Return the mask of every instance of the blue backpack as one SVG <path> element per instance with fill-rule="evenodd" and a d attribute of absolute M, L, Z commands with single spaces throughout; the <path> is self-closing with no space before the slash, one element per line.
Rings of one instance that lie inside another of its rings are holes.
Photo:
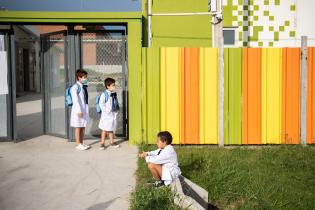
<path fill-rule="evenodd" d="M 96 98 L 96 105 L 95 103 L 96 111 L 97 113 L 101 113 L 102 111 L 99 104 L 100 99 L 101 95 L 97 95 Z M 105 104 L 107 102 L 109 98 L 109 93 L 108 95 L 107 91 L 104 91 L 105 97 Z"/>
<path fill-rule="evenodd" d="M 69 107 L 73 105 L 73 102 L 71 94 L 71 88 L 74 86 L 70 85 L 67 89 L 66 87 L 65 96 L 65 105 Z M 78 88 L 77 93 L 78 94 L 80 93 L 81 89 L 80 85 L 76 84 Z"/>
<path fill-rule="evenodd" d="M 115 112 L 119 110 L 119 104 L 117 98 L 118 97 L 114 97 L 112 103 L 112 111 Z M 100 95 L 97 95 L 96 98 L 96 103 L 95 105 L 97 113 L 101 113 L 102 112 L 99 104 L 100 99 Z M 104 91 L 105 97 L 105 104 L 108 100 L 109 98 L 109 95 L 107 91 Z"/>

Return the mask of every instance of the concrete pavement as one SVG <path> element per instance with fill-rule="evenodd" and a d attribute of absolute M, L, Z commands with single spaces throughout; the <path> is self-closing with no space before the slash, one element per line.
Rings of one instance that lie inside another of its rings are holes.
<path fill-rule="evenodd" d="M 18 140 L 26 140 L 34 138 L 43 135 L 43 123 L 42 118 L 43 120 L 42 111 L 42 101 L 41 99 L 42 95 L 38 93 L 24 93 L 26 94 L 17 98 L 16 110 L 17 120 L 17 130 Z"/>
<path fill-rule="evenodd" d="M 108 210 L 112 209 L 119 210 L 128 209 L 130 194 L 135 185 L 136 156 L 137 152 L 136 146 L 132 146 L 127 142 L 121 143 L 121 148 L 117 149 L 113 148 L 107 148 L 103 151 L 98 149 L 99 144 L 98 141 L 91 140 L 86 142 L 93 145 L 89 151 L 79 151 L 74 149 L 75 144 L 67 142 L 65 139 L 49 136 L 41 136 L 36 138 L 18 143 L 4 142 L 0 142 L 0 209 L 3 210 L 75 210 Z"/>

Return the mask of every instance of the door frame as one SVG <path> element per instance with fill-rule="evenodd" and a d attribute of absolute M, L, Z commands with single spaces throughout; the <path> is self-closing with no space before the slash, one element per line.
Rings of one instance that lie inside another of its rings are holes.
<path fill-rule="evenodd" d="M 53 35 L 62 34 L 64 37 L 64 48 L 65 52 L 64 55 L 65 85 L 64 89 L 71 85 L 75 83 L 75 70 L 83 67 L 83 50 L 82 35 L 85 33 L 97 33 L 101 34 L 110 33 L 117 33 L 121 34 L 125 44 L 123 53 L 122 58 L 122 65 L 125 82 L 123 92 L 123 111 L 123 135 L 118 137 L 128 138 L 128 114 L 127 110 L 128 106 L 128 99 L 127 95 L 128 89 L 128 69 L 125 62 L 127 61 L 127 49 L 126 30 L 108 30 L 104 31 L 98 30 L 72 30 L 72 26 L 70 29 L 41 34 L 40 38 L 41 46 L 41 53 L 40 51 L 41 59 L 42 85 L 42 96 L 43 100 L 42 104 L 43 116 L 43 128 L 44 134 L 65 138 L 69 141 L 74 141 L 74 129 L 70 125 L 70 121 L 71 109 L 67 107 L 65 109 L 65 136 L 58 134 L 49 132 L 47 128 L 50 125 L 48 113 L 49 107 L 49 96 L 50 92 L 49 87 L 46 83 L 49 79 L 49 74 L 45 71 L 50 70 L 49 65 L 50 58 L 47 58 L 47 49 L 49 42 L 49 37 Z"/>
<path fill-rule="evenodd" d="M 122 64 L 123 72 L 123 73 L 125 77 L 125 81 L 122 99 L 123 97 L 123 111 L 122 109 L 123 115 L 123 136 L 117 136 L 120 137 L 129 139 L 128 130 L 129 125 L 128 122 L 128 115 L 129 117 L 128 109 L 129 105 L 128 98 L 128 67 L 126 63 Z M 77 64 L 79 65 L 78 68 L 83 68 L 83 51 L 82 40 L 81 38 L 83 33 L 102 33 L 102 31 L 98 30 L 76 30 L 74 31 L 77 36 L 78 40 L 78 44 L 79 50 L 78 48 L 80 58 Z M 126 30 L 105 30 L 107 31 L 103 31 L 103 33 L 120 33 L 122 36 L 124 40 L 125 45 L 124 48 L 125 49 L 123 54 L 122 61 L 122 62 L 127 62 L 128 64 L 128 59 L 127 54 L 128 56 L 127 50 L 128 42 L 126 38 L 127 34 Z M 72 84 L 75 82 L 74 80 Z"/>
<path fill-rule="evenodd" d="M 3 141 L 11 140 L 16 141 L 17 139 L 17 134 L 16 113 L 16 105 L 15 107 L 16 101 L 16 74 L 15 53 L 15 45 L 13 29 L 10 26 L 10 29 L 0 30 L 0 34 L 4 36 L 4 44 L 5 50 L 7 53 L 7 66 L 8 72 L 7 72 L 8 94 L 6 95 L 7 109 L 7 120 L 6 118 L 7 126 L 7 136 L 5 137 L 0 137 L 0 140 Z"/>
<path fill-rule="evenodd" d="M 142 96 L 141 77 L 142 77 L 141 66 L 142 30 L 142 12 L 57 12 L 35 11 L 0 11 L 0 23 L 5 24 L 28 24 L 32 25 L 37 24 L 64 24 L 62 25 L 78 23 L 79 24 L 121 24 L 123 23 L 127 25 L 127 31 L 128 75 L 128 99 L 129 103 L 128 110 L 129 115 L 128 118 L 128 126 L 129 142 L 134 144 L 143 142 L 143 128 L 145 127 L 142 123 Z"/>
<path fill-rule="evenodd" d="M 52 133 L 48 131 L 47 126 L 50 124 L 48 120 L 48 114 L 47 110 L 49 107 L 49 103 L 48 105 L 49 99 L 49 91 L 46 83 L 49 78 L 47 73 L 47 69 L 51 69 L 46 65 L 50 65 L 51 64 L 46 62 L 47 58 L 47 53 L 46 46 L 47 48 L 47 44 L 43 43 L 46 42 L 48 37 L 52 35 L 62 34 L 64 37 L 64 48 L 66 53 L 64 53 L 64 67 L 65 73 L 64 78 L 65 76 L 66 81 L 68 81 L 68 62 L 67 64 L 68 58 L 67 33 L 66 29 L 61 31 L 56 31 L 49 33 L 41 34 L 40 39 L 40 63 L 41 79 L 42 101 L 42 107 L 43 133 L 46 134 L 58 137 L 64 138 L 68 138 L 67 111 L 65 111 L 65 135 L 63 135 Z M 66 88 L 67 84 L 68 83 L 64 84 L 66 85 L 64 89 Z"/>

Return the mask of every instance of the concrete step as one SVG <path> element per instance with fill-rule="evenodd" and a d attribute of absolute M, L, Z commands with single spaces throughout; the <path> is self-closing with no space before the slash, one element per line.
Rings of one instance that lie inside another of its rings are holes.
<path fill-rule="evenodd" d="M 215 209 L 212 205 L 208 203 L 208 192 L 204 189 L 191 181 L 183 176 L 180 175 L 171 185 L 171 187 L 172 191 L 176 193 L 175 199 L 174 200 L 175 204 L 179 206 L 184 209 L 195 210 L 202 210 Z"/>

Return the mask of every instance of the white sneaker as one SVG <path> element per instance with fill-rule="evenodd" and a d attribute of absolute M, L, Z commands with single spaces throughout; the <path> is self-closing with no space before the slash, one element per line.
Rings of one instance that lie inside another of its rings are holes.
<path fill-rule="evenodd" d="M 76 149 L 81 150 L 87 150 L 87 146 L 86 148 L 83 144 L 80 144 L 76 146 Z"/>
<path fill-rule="evenodd" d="M 90 148 L 90 145 L 87 145 L 83 143 L 81 144 L 88 149 Z"/>
<path fill-rule="evenodd" d="M 109 147 L 118 148 L 121 146 L 119 145 L 114 142 L 115 143 L 109 145 L 111 146 Z"/>
<path fill-rule="evenodd" d="M 99 148 L 101 150 L 105 150 L 105 145 L 103 144 L 101 144 Z"/>

